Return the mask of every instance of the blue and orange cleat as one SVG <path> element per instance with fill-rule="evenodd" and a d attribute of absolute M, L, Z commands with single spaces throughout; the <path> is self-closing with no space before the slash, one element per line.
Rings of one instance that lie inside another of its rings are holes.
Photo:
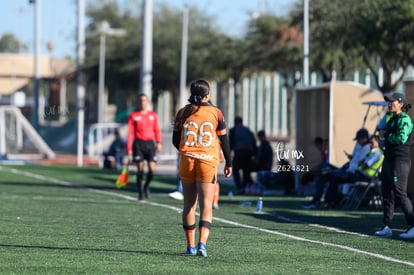
<path fill-rule="evenodd" d="M 196 255 L 197 253 L 197 248 L 195 247 L 188 246 L 187 249 L 186 254 L 191 255 Z"/>
<path fill-rule="evenodd" d="M 205 244 L 201 242 L 199 242 L 197 248 L 197 255 L 200 256 L 207 257 L 207 249 Z"/>

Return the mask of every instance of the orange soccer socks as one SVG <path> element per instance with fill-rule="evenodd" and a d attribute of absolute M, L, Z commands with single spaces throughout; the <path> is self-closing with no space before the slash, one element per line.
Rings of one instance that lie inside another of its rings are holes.
<path fill-rule="evenodd" d="M 187 246 L 190 247 L 195 247 L 195 231 L 196 225 L 194 224 L 192 225 L 183 225 L 184 230 L 187 242 Z"/>

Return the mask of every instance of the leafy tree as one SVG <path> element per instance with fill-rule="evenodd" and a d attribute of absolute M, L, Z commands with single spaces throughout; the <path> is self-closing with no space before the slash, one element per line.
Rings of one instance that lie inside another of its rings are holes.
<path fill-rule="evenodd" d="M 337 78 L 343 80 L 356 69 L 364 67 L 361 60 L 354 47 L 345 47 L 349 39 L 349 35 L 353 33 L 349 23 L 353 16 L 351 10 L 356 1 L 352 0 L 346 1 L 334 0 L 313 0 L 309 2 L 309 61 L 311 70 L 320 73 L 324 82 L 332 80 L 334 70 L 337 74 Z M 303 30 L 303 0 L 291 11 L 291 16 L 292 24 L 298 26 Z"/>
<path fill-rule="evenodd" d="M 230 45 L 228 37 L 218 31 L 211 17 L 205 15 L 194 7 L 189 7 L 188 51 L 187 52 L 187 83 L 198 78 L 205 78 L 218 80 L 227 78 L 225 71 L 229 59 Z M 160 6 L 154 16 L 154 72 L 153 74 L 154 92 L 171 91 L 174 99 L 174 106 L 177 106 L 178 93 L 181 59 L 182 25 L 183 11 L 174 9 L 165 4 Z"/>
<path fill-rule="evenodd" d="M 28 46 L 23 43 L 11 33 L 5 33 L 1 36 L 0 41 L 0 52 L 13 53 L 19 53 L 27 51 L 27 47 Z"/>
<path fill-rule="evenodd" d="M 291 74 L 301 69 L 302 53 L 303 35 L 298 26 L 291 26 L 287 19 L 268 15 L 260 17 L 250 22 L 249 29 L 246 39 L 249 43 L 249 64 L 251 68 L 257 71 L 265 70 L 270 71 L 278 71 L 285 79 L 286 85 L 293 86 L 297 85 L 297 80 L 292 83 L 288 83 L 288 79 Z"/>
<path fill-rule="evenodd" d="M 88 7 L 88 14 L 91 19 L 88 32 L 93 33 L 100 21 L 106 20 L 115 28 L 123 28 L 127 30 L 128 34 L 126 38 L 108 37 L 106 43 L 106 85 L 109 89 L 109 98 L 114 100 L 120 97 L 119 91 L 123 91 L 125 97 L 128 102 L 134 102 L 132 97 L 138 90 L 140 66 L 141 28 L 141 21 L 140 6 L 136 5 L 138 11 L 130 10 L 122 11 L 115 1 L 102 1 Z M 183 10 L 172 8 L 166 4 L 161 4 L 154 9 L 153 20 L 153 97 L 155 105 L 160 92 L 172 92 L 175 107 L 177 104 L 180 73 Z M 187 75 L 188 82 L 194 79 L 203 77 L 211 79 L 224 78 L 226 65 L 224 60 L 228 60 L 227 56 L 230 50 L 223 50 L 230 45 L 228 37 L 218 31 L 213 19 L 205 15 L 194 7 L 190 7 L 189 15 L 189 29 Z M 97 83 L 98 79 L 99 51 L 99 36 L 88 38 L 86 69 L 92 82 Z"/>
<path fill-rule="evenodd" d="M 301 66 L 302 54 L 303 35 L 300 29 L 296 26 L 289 25 L 288 19 L 280 18 L 270 15 L 265 15 L 252 20 L 249 25 L 249 30 L 246 39 L 249 45 L 249 64 L 252 69 L 258 71 L 275 71 L 279 72 L 283 79 L 283 83 L 287 90 L 288 100 L 288 113 L 293 115 L 294 105 L 294 89 L 300 79 L 295 77 L 295 72 L 300 71 Z M 291 118 L 289 125 L 289 134 L 294 135 L 294 122 Z"/>
<path fill-rule="evenodd" d="M 106 21 L 110 24 L 111 28 L 121 28 L 126 30 L 126 36 L 122 37 L 106 36 L 105 71 L 105 85 L 108 89 L 108 99 L 111 104 L 115 103 L 120 111 L 135 106 L 135 101 L 139 83 L 141 24 L 140 17 L 136 11 L 129 9 L 123 9 L 118 5 L 116 1 L 98 1 L 89 5 L 87 9 L 87 14 L 90 19 L 90 22 L 87 28 L 86 51 L 86 56 L 84 68 L 88 78 L 88 83 L 97 91 L 97 84 L 99 80 L 99 65 L 100 37 L 97 32 L 99 25 L 102 21 Z M 93 101 L 96 96 L 89 95 L 89 100 Z M 139 6 L 138 4 L 129 6 Z"/>
<path fill-rule="evenodd" d="M 364 62 L 371 72 L 374 77 L 378 87 L 383 93 L 393 91 L 401 84 L 409 65 L 414 63 L 414 42 L 412 38 L 414 31 L 414 6 L 413 1 L 409 0 L 394 1 L 392 0 L 365 0 L 363 1 L 357 1 L 352 8 L 352 13 L 356 15 L 350 21 L 352 32 L 349 37 L 349 41 L 348 48 L 355 48 L 362 57 Z M 378 66 L 382 67 L 384 74 L 383 83 L 380 83 L 378 71 Z M 401 69 L 401 73 L 397 79 L 393 80 L 393 73 Z"/>
<path fill-rule="evenodd" d="M 336 0 L 313 0 L 309 2 L 310 40 L 310 66 L 312 70 L 321 73 L 324 81 L 330 81 L 332 77 L 332 72 L 336 70 L 338 79 L 344 79 L 356 69 L 362 70 L 368 68 L 373 76 L 379 88 L 383 93 L 395 90 L 401 83 L 408 66 L 413 63 L 414 51 L 412 36 L 414 29 L 414 6 L 411 0 L 394 1 L 390 0 L 350 0 L 346 1 Z M 299 2 L 290 14 L 294 24 L 303 25 L 303 4 Z M 380 83 L 380 78 L 378 72 L 380 65 L 383 69 L 383 83 Z M 400 77 L 393 81 L 393 73 L 401 69 Z"/>

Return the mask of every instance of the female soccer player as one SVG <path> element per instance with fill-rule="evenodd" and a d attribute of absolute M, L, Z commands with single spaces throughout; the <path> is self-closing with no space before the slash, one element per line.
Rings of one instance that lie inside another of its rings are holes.
<path fill-rule="evenodd" d="M 192 83 L 190 88 L 191 94 L 189 100 L 190 103 L 178 111 L 175 120 L 172 141 L 174 146 L 179 150 L 180 156 L 180 164 L 179 173 L 183 188 L 184 202 L 182 217 L 183 226 L 187 242 L 187 254 L 194 255 L 207 256 L 206 244 L 210 233 L 213 216 L 213 210 L 212 208 L 218 169 L 220 158 L 220 150 L 222 150 L 224 155 L 225 160 L 224 175 L 227 177 L 231 176 L 232 171 L 231 164 L 231 154 L 225 121 L 221 110 L 211 104 L 210 100 L 210 88 L 209 83 L 205 80 L 197 80 Z M 195 238 L 196 220 L 195 216 L 197 200 L 200 207 L 199 236 L 197 248 L 195 245 Z"/>
<path fill-rule="evenodd" d="M 407 112 L 412 106 L 407 103 L 403 94 L 394 93 L 383 98 L 388 102 L 388 109 L 393 115 L 386 124 L 385 136 L 385 142 L 384 161 L 382 167 L 381 179 L 382 183 L 383 209 L 383 228 L 375 233 L 376 236 L 385 237 L 392 237 L 391 223 L 393 218 L 395 205 L 399 205 L 405 217 L 408 228 L 405 232 L 400 234 L 400 238 L 414 238 L 414 218 L 413 207 L 407 193 L 407 187 L 411 164 L 411 158 L 410 147 L 412 143 L 411 136 L 412 138 L 413 124 L 411 119 Z"/>

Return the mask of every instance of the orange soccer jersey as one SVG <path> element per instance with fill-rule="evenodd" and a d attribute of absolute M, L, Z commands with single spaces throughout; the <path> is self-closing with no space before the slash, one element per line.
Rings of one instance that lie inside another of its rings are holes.
<path fill-rule="evenodd" d="M 180 160 L 180 176 L 183 183 L 198 181 L 205 182 L 215 182 L 217 178 L 217 171 L 220 159 L 221 146 L 218 137 L 226 134 L 226 127 L 223 114 L 219 109 L 211 105 L 201 105 L 197 112 L 191 115 L 182 123 L 181 138 L 179 149 L 181 155 Z M 185 107 L 177 113 L 176 121 L 179 121 Z"/>

